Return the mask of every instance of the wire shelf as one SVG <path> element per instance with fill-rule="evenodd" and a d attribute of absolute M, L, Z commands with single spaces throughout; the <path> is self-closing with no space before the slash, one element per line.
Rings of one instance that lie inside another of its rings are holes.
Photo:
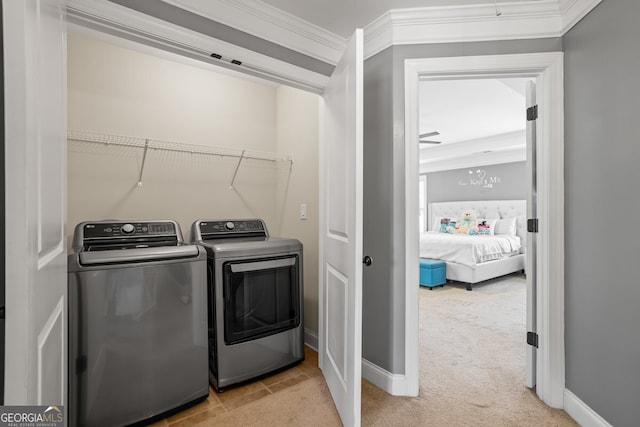
<path fill-rule="evenodd" d="M 127 136 L 100 133 L 76 130 L 67 130 L 67 136 L 68 140 L 102 144 L 107 146 L 111 145 L 116 146 L 134 147 L 143 150 L 143 158 L 140 170 L 140 174 L 138 182 L 138 186 L 142 186 L 142 180 L 143 172 L 146 160 L 146 154 L 149 149 L 173 152 L 239 158 L 229 187 L 233 187 L 241 162 L 245 159 L 257 160 L 275 162 L 289 162 L 291 167 L 293 163 L 293 156 L 289 154 L 282 154 L 263 151 L 239 149 L 223 147 L 200 145 Z"/>

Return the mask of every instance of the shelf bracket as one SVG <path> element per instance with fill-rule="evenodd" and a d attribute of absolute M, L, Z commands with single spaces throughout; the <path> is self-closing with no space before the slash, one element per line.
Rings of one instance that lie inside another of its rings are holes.
<path fill-rule="evenodd" d="M 142 187 L 143 183 L 142 180 L 144 168 L 146 160 L 146 157 L 148 149 L 149 143 L 149 139 L 145 139 L 144 148 L 141 167 L 140 169 L 139 178 L 137 184 L 138 187 Z"/>
<path fill-rule="evenodd" d="M 247 150 L 242 150 L 240 157 L 236 166 L 235 169 L 229 188 L 232 189 L 234 189 L 234 184 L 239 168 L 241 163 L 244 158 L 245 152 Z"/>

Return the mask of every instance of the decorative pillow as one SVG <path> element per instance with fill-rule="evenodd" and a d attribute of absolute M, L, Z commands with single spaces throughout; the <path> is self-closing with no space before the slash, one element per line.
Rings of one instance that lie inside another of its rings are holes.
<path fill-rule="evenodd" d="M 454 218 L 447 218 L 443 217 L 440 221 L 440 225 L 438 231 L 442 233 L 451 233 L 452 231 L 455 227 L 457 220 Z"/>
<path fill-rule="evenodd" d="M 496 222 L 494 234 L 497 235 L 516 235 L 517 217 L 512 217 L 508 218 L 501 219 Z"/>
<path fill-rule="evenodd" d="M 455 224 L 457 220 L 456 218 L 439 216 L 435 216 L 433 219 L 433 223 L 432 226 L 431 231 L 435 231 L 437 232 L 442 231 L 442 226 L 444 220 L 447 225 L 455 226 Z"/>
<path fill-rule="evenodd" d="M 478 228 L 478 235 L 494 235 L 496 223 L 497 223 L 498 219 L 488 219 L 480 218 L 477 220 Z"/>

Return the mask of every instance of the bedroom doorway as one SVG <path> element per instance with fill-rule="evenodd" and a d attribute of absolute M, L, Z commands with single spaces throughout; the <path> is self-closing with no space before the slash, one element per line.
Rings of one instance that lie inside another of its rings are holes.
<path fill-rule="evenodd" d="M 562 408 L 564 387 L 564 332 L 563 317 L 564 281 L 563 236 L 561 226 L 563 222 L 563 154 L 562 53 L 546 53 L 444 58 L 410 59 L 405 61 L 405 122 L 406 254 L 405 264 L 406 294 L 405 376 L 408 388 L 417 390 L 419 381 L 418 342 L 419 309 L 418 304 L 418 261 L 419 257 L 418 228 L 418 187 L 419 165 L 417 161 L 420 131 L 418 109 L 419 81 L 431 79 L 509 78 L 518 77 L 533 79 L 537 84 L 536 92 L 541 117 L 534 123 L 537 130 L 537 199 L 539 227 L 537 235 L 538 247 L 535 252 L 539 261 L 535 268 L 537 279 L 537 293 L 528 302 L 527 310 L 534 310 L 538 315 L 533 325 L 527 325 L 527 330 L 537 331 L 539 344 L 536 361 L 528 359 L 527 371 L 534 374 L 537 395 L 549 406 Z M 524 348 L 525 337 L 521 337 Z M 424 130 L 428 134 L 434 130 Z"/>
<path fill-rule="evenodd" d="M 534 78 L 518 77 L 425 78 L 419 82 L 419 167 L 420 257 L 447 260 L 447 282 L 442 288 L 421 286 L 419 291 L 420 359 L 421 374 L 430 380 L 422 387 L 439 389 L 441 394 L 476 400 L 483 387 L 495 390 L 490 399 L 506 399 L 510 396 L 529 393 L 522 383 L 532 388 L 532 374 L 526 375 L 528 364 L 522 341 L 527 331 L 527 280 L 523 272 L 528 254 L 526 224 L 528 206 L 535 193 L 535 181 L 529 167 L 535 157 L 533 134 L 528 134 L 525 110 L 529 104 L 527 91 Z M 471 235 L 461 236 L 462 230 L 450 226 L 448 233 L 441 218 L 461 219 L 464 211 L 473 213 Z M 473 245 L 474 251 L 466 254 L 467 244 Z M 514 227 L 504 227 L 515 219 Z M 496 250 L 504 250 L 499 258 Z"/>

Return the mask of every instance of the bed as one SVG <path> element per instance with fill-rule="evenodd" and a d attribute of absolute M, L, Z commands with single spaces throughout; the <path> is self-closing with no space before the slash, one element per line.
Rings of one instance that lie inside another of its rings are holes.
<path fill-rule="evenodd" d="M 468 291 L 472 289 L 471 285 L 525 269 L 526 227 L 526 200 L 491 200 L 489 201 L 465 201 L 434 203 L 428 204 L 428 217 L 429 231 L 420 234 L 420 257 L 443 260 L 446 264 L 446 279 L 466 283 Z M 479 221 L 483 221 L 491 227 L 491 234 L 475 235 L 466 235 L 445 233 L 440 230 L 442 218 L 455 219 L 462 218 L 463 212 L 471 210 Z"/>

